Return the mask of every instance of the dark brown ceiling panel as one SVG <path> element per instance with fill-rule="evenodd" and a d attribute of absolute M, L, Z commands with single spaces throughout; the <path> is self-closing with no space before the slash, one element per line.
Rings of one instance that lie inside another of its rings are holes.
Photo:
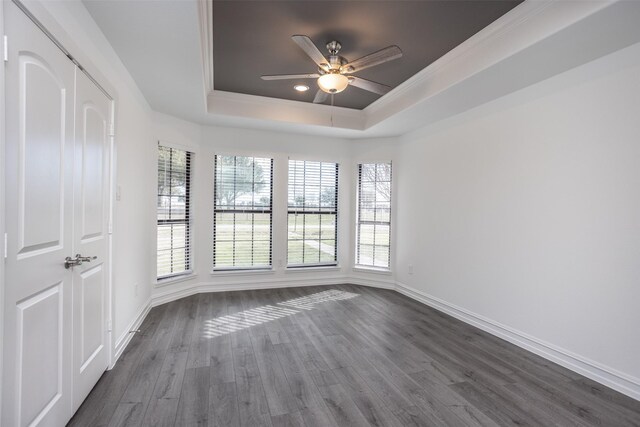
<path fill-rule="evenodd" d="M 293 34 L 307 34 L 322 52 L 326 54 L 325 44 L 333 39 L 343 44 L 340 54 L 348 60 L 353 60 L 391 45 L 398 45 L 403 51 L 402 58 L 354 73 L 359 77 L 393 87 L 397 86 L 433 62 L 519 4 L 523 0 L 376 1 L 229 1 L 214 1 L 214 87 L 218 90 L 277 98 L 312 102 L 317 90 L 315 79 L 265 81 L 259 77 L 264 74 L 301 74 L 314 73 L 318 70 L 313 61 L 290 39 Z M 356 109 L 363 109 L 381 96 L 351 86 L 334 97 L 334 105 Z M 295 92 L 293 86 L 299 83 L 310 85 L 310 90 L 304 93 Z"/>

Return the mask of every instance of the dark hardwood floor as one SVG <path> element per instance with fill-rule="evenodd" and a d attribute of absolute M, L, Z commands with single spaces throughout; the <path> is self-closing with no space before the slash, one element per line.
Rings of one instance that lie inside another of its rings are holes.
<path fill-rule="evenodd" d="M 393 291 L 346 285 L 327 287 L 313 287 L 201 294 L 153 308 L 113 370 L 105 373 L 69 424 L 75 426 L 188 426 L 195 425 L 224 426 L 485 426 L 508 425 L 567 426 L 640 426 L 640 402 L 634 400 Z"/>

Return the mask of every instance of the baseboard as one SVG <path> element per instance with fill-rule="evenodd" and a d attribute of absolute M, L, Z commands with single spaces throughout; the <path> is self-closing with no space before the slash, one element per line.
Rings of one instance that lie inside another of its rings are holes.
<path fill-rule="evenodd" d="M 109 370 L 113 368 L 124 350 L 132 339 L 134 334 L 129 332 L 139 328 L 152 307 L 150 298 L 141 308 L 132 321 L 127 326 L 125 330 L 120 337 L 116 341 L 114 353 Z"/>
<path fill-rule="evenodd" d="M 353 283 L 351 279 L 345 276 L 338 276 L 327 278 L 311 278 L 279 279 L 254 280 L 242 282 L 209 283 L 203 282 L 161 291 L 152 296 L 151 306 L 153 307 L 192 295 L 200 293 L 249 290 L 272 289 L 294 287 L 319 286 L 338 285 L 338 284 Z"/>
<path fill-rule="evenodd" d="M 349 277 L 345 283 L 370 287 L 378 288 L 382 289 L 395 290 L 396 288 L 395 282 L 391 280 L 386 280 L 374 279 L 358 277 Z"/>
<path fill-rule="evenodd" d="M 461 308 L 404 284 L 396 282 L 396 291 L 469 324 L 477 327 L 491 334 L 501 338 L 551 361 L 635 399 L 640 401 L 640 380 L 556 346 L 482 316 Z"/>

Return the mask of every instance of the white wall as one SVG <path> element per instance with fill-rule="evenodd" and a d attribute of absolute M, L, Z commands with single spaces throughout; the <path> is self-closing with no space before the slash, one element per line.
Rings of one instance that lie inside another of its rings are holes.
<path fill-rule="evenodd" d="M 394 174 L 397 186 L 397 282 L 420 292 L 425 299 L 458 315 L 517 339 L 585 373 L 640 399 L 640 307 L 640 43 L 463 114 L 401 138 Z M 408 265 L 413 264 L 414 274 L 408 273 Z"/>
<path fill-rule="evenodd" d="M 155 289 L 155 304 L 202 289 L 213 290 L 234 288 L 337 283 L 344 282 L 350 273 L 353 261 L 352 240 L 352 204 L 354 184 L 350 145 L 348 140 L 243 129 L 202 126 L 196 125 L 156 112 L 154 123 L 155 140 L 188 148 L 195 153 L 193 186 L 195 275 L 189 280 L 172 283 L 159 283 Z M 255 155 L 274 159 L 273 202 L 274 206 L 273 229 L 273 272 L 212 272 L 213 200 L 213 159 L 215 154 Z M 339 163 L 338 268 L 324 268 L 286 271 L 286 252 L 287 220 L 286 215 L 287 197 L 288 157 L 293 159 L 335 161 Z"/>

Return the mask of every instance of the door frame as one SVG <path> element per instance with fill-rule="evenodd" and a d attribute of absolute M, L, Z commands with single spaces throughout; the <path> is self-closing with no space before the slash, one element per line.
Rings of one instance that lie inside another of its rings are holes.
<path fill-rule="evenodd" d="M 5 209 L 0 209 L 0 334 L 4 334 L 4 301 L 5 279 L 5 247 L 4 243 L 5 235 Z M 0 165 L 4 171 L 5 157 L 5 134 L 6 130 L 5 121 L 5 71 L 4 58 L 1 59 L 2 65 L 0 68 L 0 130 Z M 0 201 L 2 206 L 6 206 L 5 197 L 5 173 L 0 173 Z M 0 16 L 3 17 L 0 21 L 0 36 L 4 36 L 4 1 L 0 1 Z M 4 339 L 0 339 L 0 383 L 2 383 L 3 367 L 3 345 Z M 3 404 L 2 393 L 2 389 L 0 386 L 0 421 L 2 418 L 2 410 Z M 2 42 L 2 51 L 4 57 L 4 42 Z"/>
<path fill-rule="evenodd" d="M 40 30 L 44 32 L 65 55 L 78 67 L 79 71 L 83 71 L 111 101 L 110 121 L 109 150 L 110 155 L 109 176 L 109 215 L 107 274 L 107 297 L 108 351 L 109 370 L 113 367 L 115 361 L 113 361 L 115 341 L 113 329 L 115 314 L 113 287 L 113 242 L 115 199 L 115 193 L 117 177 L 116 123 L 116 106 L 118 98 L 115 88 L 84 51 L 77 44 L 64 28 L 63 23 L 59 22 L 47 9 L 46 0 L 31 0 L 27 2 L 20 0 L 12 0 Z M 3 309 L 4 295 L 4 250 L 5 214 L 4 209 L 0 209 L 0 243 L 2 258 L 0 266 L 0 331 L 4 331 L 4 313 Z M 0 72 L 0 79 L 2 99 L 0 103 L 0 123 L 4 124 L 5 117 L 4 100 L 4 62 Z M 4 151 L 5 143 L 4 126 L 2 126 L 3 132 L 0 133 L 0 158 L 4 163 Z M 0 177 L 0 200 L 4 201 L 5 194 L 4 189 L 5 177 L 3 172 Z M 4 17 L 0 23 L 0 34 L 4 35 Z M 2 361 L 2 340 L 0 340 L 0 368 Z M 0 2 L 0 12 L 4 12 L 4 2 Z M 3 398 L 0 394 L 0 409 Z"/>

